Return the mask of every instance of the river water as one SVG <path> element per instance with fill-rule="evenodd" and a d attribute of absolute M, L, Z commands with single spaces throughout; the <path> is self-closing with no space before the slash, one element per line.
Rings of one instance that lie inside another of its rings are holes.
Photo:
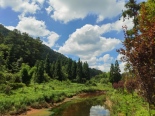
<path fill-rule="evenodd" d="M 82 98 L 84 97 L 76 99 L 69 102 L 63 104 L 53 109 L 52 112 L 51 116 L 110 116 L 110 114 L 109 110 L 104 107 L 105 96 L 103 95 L 95 96 L 91 96 L 87 95 L 89 96 Z"/>

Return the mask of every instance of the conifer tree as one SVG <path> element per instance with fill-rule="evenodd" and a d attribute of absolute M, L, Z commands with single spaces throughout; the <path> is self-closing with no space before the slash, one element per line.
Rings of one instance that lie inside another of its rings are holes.
<path fill-rule="evenodd" d="M 76 79 L 76 77 L 77 73 L 76 75 L 77 64 L 74 60 L 72 63 L 71 70 L 71 72 L 72 80 Z"/>
<path fill-rule="evenodd" d="M 37 63 L 36 68 L 37 66 L 36 75 L 36 82 L 40 83 L 44 82 L 44 62 L 42 61 L 37 61 Z"/>
<path fill-rule="evenodd" d="M 72 59 L 69 58 L 68 60 L 67 67 L 67 71 L 68 79 L 71 80 L 72 80 L 72 68 L 71 70 L 72 66 L 71 68 L 72 64 Z"/>
<path fill-rule="evenodd" d="M 45 63 L 45 67 L 44 65 L 45 69 L 45 72 L 50 76 L 51 76 L 50 67 L 50 63 L 49 54 L 47 54 L 46 56 Z"/>
<path fill-rule="evenodd" d="M 119 65 L 118 61 L 116 59 L 115 64 L 116 65 L 112 64 L 111 65 L 110 71 L 110 75 L 109 79 L 112 84 L 114 83 L 118 83 L 121 79 L 121 77 Z"/>
<path fill-rule="evenodd" d="M 83 76 L 82 71 L 82 62 L 80 61 L 80 57 L 77 64 L 77 68 L 76 73 L 77 73 L 76 78 L 77 82 L 81 83 L 82 81 L 82 74 Z"/>
<path fill-rule="evenodd" d="M 88 63 L 86 62 L 84 62 L 83 67 L 83 75 L 86 80 L 89 80 L 90 79 L 90 75 Z"/>
<path fill-rule="evenodd" d="M 56 64 L 55 65 L 54 76 L 56 77 L 53 77 L 61 81 L 63 80 L 61 68 L 61 65 L 60 60 L 57 60 Z"/>

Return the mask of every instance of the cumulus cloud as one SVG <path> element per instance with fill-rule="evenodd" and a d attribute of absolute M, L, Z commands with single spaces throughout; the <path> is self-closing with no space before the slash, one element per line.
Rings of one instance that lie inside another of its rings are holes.
<path fill-rule="evenodd" d="M 40 10 L 40 5 L 42 5 L 43 4 L 45 0 L 1 0 L 0 3 L 0 7 L 4 8 L 9 7 L 11 7 L 13 11 L 14 10 L 16 12 L 21 12 L 24 16 L 26 13 L 35 14 L 37 10 Z"/>
<path fill-rule="evenodd" d="M 114 58 L 109 55 L 111 54 L 105 54 L 104 56 L 99 58 L 98 61 L 104 62 L 105 63 L 109 63 L 110 62 L 111 63 L 113 59 Z"/>
<path fill-rule="evenodd" d="M 116 0 L 96 0 L 98 1 L 92 0 L 64 0 L 49 0 L 49 5 L 53 7 L 54 12 L 51 16 L 53 19 L 57 21 L 58 20 L 63 22 L 66 23 L 72 20 L 78 19 L 82 19 L 86 17 L 86 16 L 90 14 L 97 15 L 98 17 L 97 22 L 99 22 L 105 19 L 106 18 L 111 18 L 116 16 L 121 13 L 121 11 L 124 7 L 124 1 L 117 2 Z"/>
<path fill-rule="evenodd" d="M 59 35 L 57 33 L 53 32 L 51 32 L 50 36 L 47 37 L 47 42 L 45 41 L 43 41 L 44 44 L 50 47 L 53 47 L 54 46 L 56 41 L 59 39 Z"/>
<path fill-rule="evenodd" d="M 26 32 L 33 36 L 37 37 L 42 36 L 46 36 L 50 34 L 50 31 L 46 29 L 46 26 L 44 21 L 37 20 L 35 17 L 20 17 L 20 20 L 17 26 L 16 27 L 17 29 L 23 32 Z"/>
<path fill-rule="evenodd" d="M 26 17 L 20 16 L 19 18 L 20 20 L 17 25 L 16 27 L 10 26 L 4 26 L 7 28 L 11 30 L 16 29 L 20 30 L 21 32 L 25 32 L 34 37 L 40 37 L 47 38 L 47 41 L 43 40 L 43 43 L 49 46 L 49 47 L 53 47 L 55 43 L 59 38 L 59 35 L 56 33 L 47 29 L 45 22 L 43 21 L 38 20 L 34 17 Z"/>
<path fill-rule="evenodd" d="M 48 15 L 49 14 L 50 14 L 51 11 L 53 11 L 53 8 L 50 6 L 46 8 L 45 9 Z"/>
<path fill-rule="evenodd" d="M 69 54 L 74 54 L 80 57 L 80 58 L 84 57 L 89 58 L 93 56 L 97 56 L 104 52 L 110 51 L 110 50 L 114 49 L 117 45 L 121 43 L 119 39 L 113 38 L 106 38 L 100 35 L 104 33 L 101 30 L 102 28 L 96 25 L 95 26 L 87 24 L 81 28 L 76 30 L 75 32 L 71 34 L 69 38 L 62 47 L 60 47 L 58 51 L 62 53 Z"/>

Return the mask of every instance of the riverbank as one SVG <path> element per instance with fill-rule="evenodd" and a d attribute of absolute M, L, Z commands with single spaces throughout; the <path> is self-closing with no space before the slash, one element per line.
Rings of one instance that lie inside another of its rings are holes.
<path fill-rule="evenodd" d="M 95 90 L 97 91 L 88 92 L 90 91 L 86 92 L 83 92 L 69 98 L 68 97 L 61 101 L 57 103 L 52 103 L 54 104 L 50 106 L 50 103 L 48 103 L 48 106 L 50 107 L 46 108 L 48 107 L 44 108 L 44 107 L 40 109 L 37 109 L 31 108 L 27 111 L 19 115 L 20 116 L 33 116 L 38 114 L 41 115 L 46 115 L 47 116 L 51 114 L 51 109 L 61 105 L 65 103 L 76 99 L 81 98 L 93 97 L 102 95 L 106 93 L 105 91 L 101 90 Z"/>

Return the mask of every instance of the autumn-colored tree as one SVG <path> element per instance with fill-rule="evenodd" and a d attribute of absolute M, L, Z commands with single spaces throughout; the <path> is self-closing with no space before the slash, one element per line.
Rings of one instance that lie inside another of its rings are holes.
<path fill-rule="evenodd" d="M 125 61 L 129 62 L 132 66 L 137 78 L 139 78 L 140 79 L 139 84 L 144 94 L 143 94 L 146 99 L 150 104 L 154 104 L 155 106 L 155 8 L 155 1 L 153 0 L 148 0 L 146 3 L 136 4 L 135 0 L 131 0 L 126 4 L 128 4 L 127 10 L 131 10 L 131 12 L 124 12 L 124 17 L 129 16 L 133 16 L 134 18 L 133 23 L 134 21 L 134 26 L 132 30 L 127 30 L 127 26 L 123 27 L 124 28 L 125 36 L 125 40 L 123 43 L 123 44 L 125 47 L 125 49 L 121 49 L 118 51 L 126 57 L 122 57 L 122 60 Z M 135 7 L 133 6 L 140 6 L 140 8 Z M 136 20 L 138 22 L 135 22 L 135 18 Z M 133 12 L 135 13 L 130 13 Z"/>

